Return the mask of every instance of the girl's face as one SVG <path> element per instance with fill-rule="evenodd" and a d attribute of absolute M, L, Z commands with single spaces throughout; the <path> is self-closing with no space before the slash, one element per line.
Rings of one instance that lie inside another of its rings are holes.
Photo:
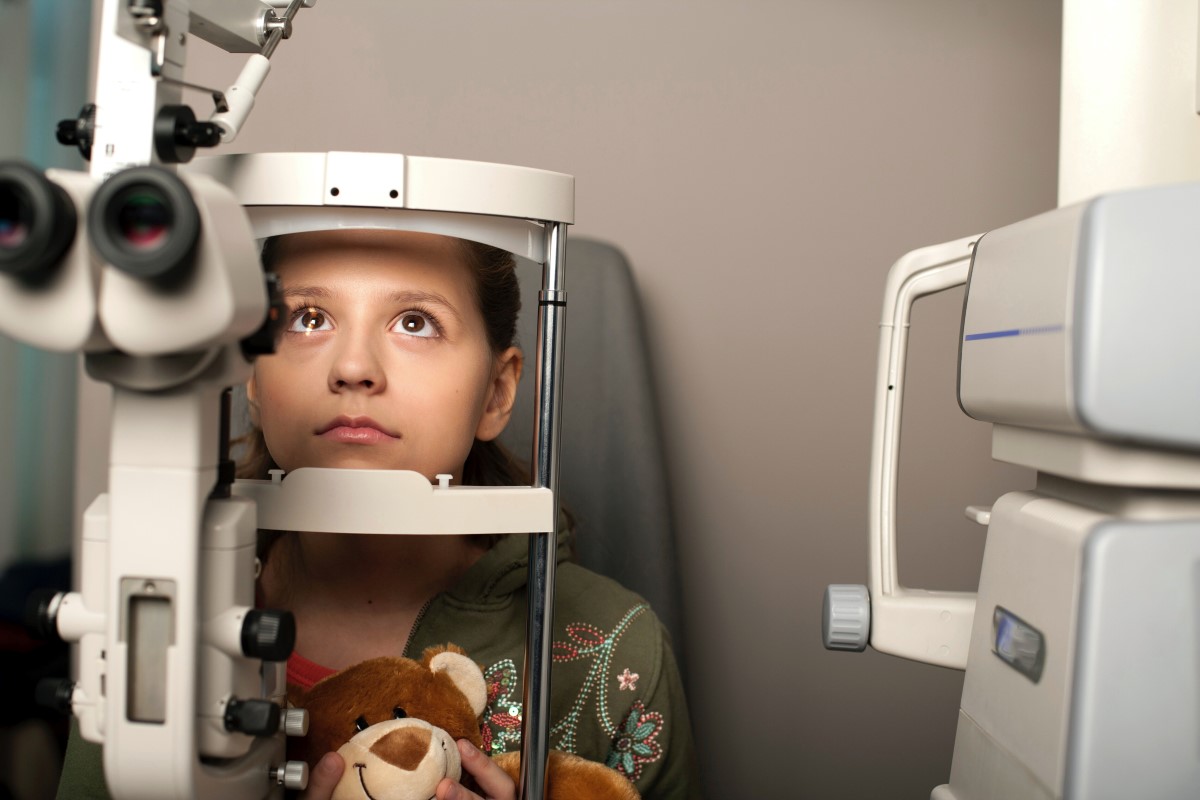
<path fill-rule="evenodd" d="M 325 231 L 292 235 L 281 241 L 277 266 L 289 314 L 276 354 L 258 358 L 248 391 L 271 456 L 285 471 L 307 466 L 414 470 L 432 480 L 440 472 L 461 478 L 462 467 L 474 439 L 491 440 L 503 430 L 509 418 L 522 365 L 521 353 L 514 347 L 498 355 L 491 350 L 476 296 L 476 284 L 458 240 L 426 234 L 390 231 Z"/>

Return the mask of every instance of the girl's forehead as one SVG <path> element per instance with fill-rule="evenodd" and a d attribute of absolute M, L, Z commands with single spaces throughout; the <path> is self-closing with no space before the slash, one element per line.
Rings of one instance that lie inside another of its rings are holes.
<path fill-rule="evenodd" d="M 279 237 L 274 247 L 274 258 L 279 266 L 295 262 L 316 263 L 353 263 L 361 261 L 384 261 L 426 263 L 442 265 L 450 263 L 465 264 L 465 251 L 460 241 L 449 237 L 409 231 L 344 229 L 298 233 Z"/>
<path fill-rule="evenodd" d="M 436 285 L 442 291 L 469 297 L 475 294 L 475 281 L 462 244 L 459 240 L 436 235 L 406 232 L 365 230 L 361 231 L 327 231 L 289 235 L 276 243 L 268 266 L 280 275 L 285 288 L 298 283 L 330 286 L 359 284 L 369 282 L 379 285 Z"/>

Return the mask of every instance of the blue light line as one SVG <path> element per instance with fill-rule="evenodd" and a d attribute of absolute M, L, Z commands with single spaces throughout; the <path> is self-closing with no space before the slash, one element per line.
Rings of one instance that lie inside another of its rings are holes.
<path fill-rule="evenodd" d="M 1064 330 L 1063 324 L 1052 325 L 1015 329 L 1008 329 L 969 334 L 964 335 L 964 341 L 974 341 L 1003 338 L 1054 333 L 1060 332 Z"/>

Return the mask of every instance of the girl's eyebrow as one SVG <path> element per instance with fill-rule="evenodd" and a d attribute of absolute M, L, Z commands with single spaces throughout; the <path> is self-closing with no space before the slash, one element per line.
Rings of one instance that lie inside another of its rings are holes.
<path fill-rule="evenodd" d="M 284 299 L 297 298 L 305 298 L 312 297 L 326 299 L 332 296 L 328 289 L 317 286 L 295 286 L 286 288 L 283 292 Z"/>
<path fill-rule="evenodd" d="M 391 302 L 399 304 L 430 305 L 436 305 L 459 318 L 458 310 L 449 300 L 439 293 L 425 290 L 399 290 L 389 294 L 388 297 Z"/>

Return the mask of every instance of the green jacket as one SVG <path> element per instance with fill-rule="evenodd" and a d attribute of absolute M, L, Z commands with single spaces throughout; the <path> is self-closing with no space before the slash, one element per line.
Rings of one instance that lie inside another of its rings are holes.
<path fill-rule="evenodd" d="M 569 562 L 565 535 L 560 534 L 554 611 L 550 746 L 610 765 L 633 780 L 645 800 L 700 798 L 690 724 L 681 681 L 665 630 L 644 600 L 613 581 Z M 527 591 L 528 538 L 516 535 L 505 537 L 476 562 L 453 589 L 434 598 L 415 625 L 404 655 L 417 658 L 426 647 L 451 642 L 463 648 L 477 662 L 483 664 L 489 689 L 483 729 L 485 751 L 497 754 L 520 749 L 522 677 Z M 81 740 L 73 728 L 57 797 L 67 800 L 108 798 L 103 782 L 99 747 Z"/>

